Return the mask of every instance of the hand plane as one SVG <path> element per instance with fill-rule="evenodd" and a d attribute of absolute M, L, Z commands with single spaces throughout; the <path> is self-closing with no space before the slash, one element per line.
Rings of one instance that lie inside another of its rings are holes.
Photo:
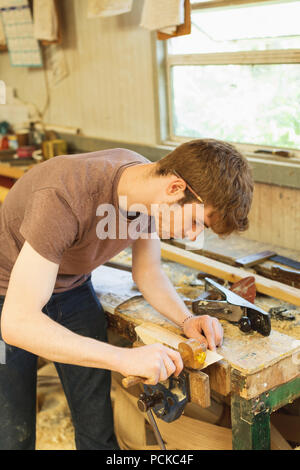
<path fill-rule="evenodd" d="M 271 331 L 271 322 L 269 314 L 257 306 L 224 287 L 211 279 L 205 277 L 205 283 L 206 287 L 212 287 L 214 291 L 221 295 L 222 299 L 220 300 L 214 300 L 204 299 L 202 296 L 199 298 L 190 302 L 189 303 L 194 314 L 198 315 L 206 314 L 217 318 L 224 319 L 238 325 L 242 332 L 249 332 L 253 330 L 258 332 L 264 336 L 269 336 Z"/>

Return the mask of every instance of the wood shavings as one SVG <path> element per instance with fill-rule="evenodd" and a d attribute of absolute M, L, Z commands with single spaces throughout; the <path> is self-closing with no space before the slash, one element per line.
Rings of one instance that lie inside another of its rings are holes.
<path fill-rule="evenodd" d="M 38 401 L 38 406 L 36 430 L 36 450 L 75 450 L 74 431 L 69 408 L 61 384 L 58 379 L 57 384 L 46 386 L 38 385 L 37 393 Z M 38 373 L 38 377 L 58 377 L 56 370 L 52 363 L 40 369 Z"/>

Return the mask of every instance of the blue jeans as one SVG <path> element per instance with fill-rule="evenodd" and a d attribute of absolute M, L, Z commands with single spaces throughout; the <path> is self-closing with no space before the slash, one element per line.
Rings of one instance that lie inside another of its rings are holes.
<path fill-rule="evenodd" d="M 119 449 L 114 433 L 112 408 L 110 397 L 111 373 L 107 370 L 55 363 L 70 409 L 75 430 L 76 449 L 81 450 L 110 450 Z M 0 450 L 30 450 L 35 449 L 37 356 L 18 348 L 1 343 L 5 348 L 6 357 L 5 364 L 0 365 Z M 78 334 L 106 342 L 107 338 L 106 330 L 107 324 L 103 309 L 95 293 L 90 278 L 84 284 L 70 291 L 53 295 L 43 310 L 51 319 Z M 5 298 L 0 297 L 0 316 Z M 45 341 L 47 341 L 47 331 L 45 331 Z"/>

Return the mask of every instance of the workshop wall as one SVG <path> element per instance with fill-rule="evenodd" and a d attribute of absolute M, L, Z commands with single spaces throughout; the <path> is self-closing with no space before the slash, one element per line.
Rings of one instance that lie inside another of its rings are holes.
<path fill-rule="evenodd" d="M 59 4 L 62 21 L 63 50 L 69 71 L 69 75 L 56 85 L 51 86 L 51 77 L 48 77 L 50 89 L 50 104 L 45 116 L 45 122 L 56 125 L 77 127 L 81 129 L 85 135 L 130 142 L 156 144 L 155 109 L 156 104 L 152 62 L 153 61 L 151 34 L 139 26 L 143 2 L 135 1 L 131 12 L 124 15 L 103 18 L 87 19 L 87 2 L 80 0 L 61 0 Z M 19 96 L 22 100 L 35 103 L 41 111 L 44 107 L 47 99 L 44 71 L 11 67 L 8 54 L 0 54 L 0 76 L 7 84 L 16 88 Z"/>
<path fill-rule="evenodd" d="M 69 73 L 67 77 L 55 84 L 51 81 L 51 70 L 47 72 L 50 101 L 44 117 L 44 122 L 59 126 L 79 127 L 84 135 L 112 141 L 154 145 L 159 143 L 158 103 L 155 76 L 156 66 L 153 36 L 146 30 L 139 26 L 143 1 L 133 1 L 133 11 L 124 15 L 95 19 L 87 19 L 87 6 L 84 0 L 60 0 L 59 4 L 62 23 L 62 49 Z M 250 218 L 250 230 L 244 235 L 248 238 L 292 249 L 299 249 L 300 215 L 296 208 L 300 206 L 300 190 L 258 183 L 255 188 L 255 196 Z M 46 73 L 42 70 L 11 67 L 8 53 L 0 53 L 0 77 L 10 86 L 16 88 L 19 98 L 25 102 L 33 102 L 41 112 L 47 103 Z"/>
<path fill-rule="evenodd" d="M 266 184 L 255 183 L 254 197 L 250 217 L 250 228 L 244 235 L 250 239 L 272 244 L 291 249 L 299 250 L 300 238 L 300 190 L 289 188 Z"/>

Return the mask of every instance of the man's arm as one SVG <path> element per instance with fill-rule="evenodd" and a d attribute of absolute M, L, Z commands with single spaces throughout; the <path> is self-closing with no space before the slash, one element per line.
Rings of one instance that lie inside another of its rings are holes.
<path fill-rule="evenodd" d="M 54 288 L 59 266 L 49 261 L 37 253 L 26 241 L 12 270 L 8 289 L 1 317 L 1 329 L 3 340 L 7 343 L 48 359 L 52 361 L 90 367 L 103 368 L 120 372 L 124 375 L 137 375 L 148 378 L 148 383 L 156 383 L 160 380 L 164 380 L 174 372 L 178 375 L 182 368 L 182 362 L 179 353 L 160 345 L 145 346 L 141 348 L 127 349 L 117 347 L 86 337 L 81 336 L 72 332 L 55 322 L 42 312 L 44 305 L 49 301 Z"/>
<path fill-rule="evenodd" d="M 209 348 L 213 350 L 218 346 L 222 344 L 223 336 L 223 330 L 221 325 L 217 319 L 206 315 L 195 317 L 184 321 L 191 313 L 177 293 L 174 287 L 161 267 L 161 256 L 160 241 L 157 239 L 137 239 L 133 245 L 132 254 L 132 272 L 133 278 L 144 297 L 153 307 L 163 315 L 171 320 L 179 326 L 184 323 L 184 332 L 186 336 L 196 338 L 203 342 L 207 343 Z"/>

